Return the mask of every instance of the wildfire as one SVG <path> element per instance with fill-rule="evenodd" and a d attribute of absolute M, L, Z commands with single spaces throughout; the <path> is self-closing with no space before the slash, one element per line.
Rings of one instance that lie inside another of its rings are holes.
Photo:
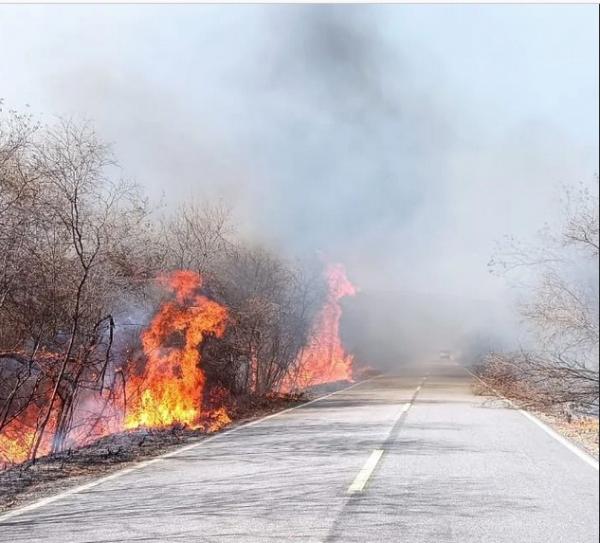
<path fill-rule="evenodd" d="M 314 385 L 341 380 L 352 381 L 352 373 L 353 357 L 345 352 L 341 342 L 339 329 L 342 312 L 340 301 L 343 297 L 356 295 L 356 289 L 346 276 L 344 267 L 340 264 L 329 264 L 326 269 L 328 292 L 326 303 L 317 317 L 312 338 L 309 344 L 302 352 L 297 363 L 297 369 L 295 374 L 285 379 L 281 386 L 283 392 L 301 389 Z"/>
<path fill-rule="evenodd" d="M 147 359 L 143 376 L 129 378 L 127 385 L 127 411 L 124 424 L 125 428 L 148 427 L 163 427 L 178 423 L 193 427 L 207 426 L 212 431 L 231 421 L 223 408 L 207 413 L 202 413 L 201 406 L 206 378 L 200 364 L 199 348 L 206 334 L 213 334 L 219 338 L 224 332 L 228 311 L 222 306 L 198 293 L 203 284 L 200 275 L 190 271 L 178 271 L 162 279 L 163 285 L 175 295 L 175 300 L 163 304 L 142 336 L 142 346 Z"/>
<path fill-rule="evenodd" d="M 112 388 L 97 396 L 90 394 L 80 399 L 77 416 L 80 423 L 70 430 L 66 443 L 70 446 L 84 445 L 107 434 L 140 427 L 162 428 L 177 424 L 214 432 L 231 422 L 226 407 L 230 402 L 229 391 L 218 387 L 206 388 L 206 378 L 201 362 L 201 345 L 208 335 L 220 337 L 224 334 L 228 316 L 227 308 L 201 294 L 202 276 L 190 271 L 177 271 L 159 280 L 171 297 L 160 306 L 149 325 L 141 334 L 143 367 L 126 375 L 119 369 L 124 389 Z M 312 385 L 339 380 L 352 380 L 353 358 L 344 351 L 339 334 L 341 313 L 340 301 L 343 297 L 354 295 L 356 290 L 346 277 L 343 266 L 336 264 L 326 268 L 328 291 L 326 302 L 316 319 L 311 340 L 298 358 L 293 371 L 279 388 L 284 392 L 301 389 Z M 39 401 L 32 403 L 0 430 L 0 467 L 29 460 L 34 443 L 41 430 L 40 422 L 46 413 L 43 398 L 50 395 L 52 388 L 49 382 L 39 389 Z M 57 417 L 53 415 L 48 421 L 39 444 L 38 456 L 51 452 Z M 58 401 L 53 408 L 59 410 Z"/>
<path fill-rule="evenodd" d="M 0 468 L 3 464 L 18 463 L 26 461 L 29 457 L 30 452 L 34 442 L 41 412 L 40 408 L 34 404 L 30 404 L 20 415 L 5 426 L 0 434 Z M 40 445 L 39 449 L 42 454 L 49 452 L 51 447 L 51 437 L 48 433 Z"/>
<path fill-rule="evenodd" d="M 202 279 L 196 272 L 178 271 L 159 280 L 164 288 L 175 296 L 162 305 L 141 337 L 145 357 L 144 371 L 139 375 L 130 375 L 126 381 L 124 401 L 107 392 L 107 397 L 89 397 L 82 403 L 92 405 L 88 424 L 83 424 L 69 434 L 69 445 L 83 445 L 107 434 L 139 427 L 158 428 L 178 424 L 213 432 L 231 422 L 225 407 L 227 391 L 214 388 L 205 399 L 205 374 L 200 365 L 200 346 L 208 333 L 219 337 L 224 333 L 228 310 L 201 294 Z M 32 403 L 0 430 L 0 466 L 23 462 L 30 458 L 33 445 L 40 430 L 40 421 L 44 414 L 43 402 Z M 56 416 L 51 416 L 38 449 L 38 454 L 43 455 L 51 452 Z M 92 424 L 94 413 L 101 416 Z M 46 386 L 45 394 L 50 397 L 50 388 Z"/>

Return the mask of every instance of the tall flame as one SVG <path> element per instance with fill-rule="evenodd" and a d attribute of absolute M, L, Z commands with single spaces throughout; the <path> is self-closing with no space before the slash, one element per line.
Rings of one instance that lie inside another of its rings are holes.
<path fill-rule="evenodd" d="M 284 392 L 301 389 L 311 386 L 324 383 L 343 380 L 352 381 L 352 373 L 353 357 L 345 352 L 340 337 L 340 320 L 343 313 L 339 302 L 343 297 L 356 295 L 356 287 L 348 280 L 343 264 L 329 264 L 326 268 L 326 275 L 328 287 L 328 295 L 324 306 L 317 317 L 310 343 L 301 353 L 297 362 L 296 372 L 285 379 L 280 388 Z"/>
<path fill-rule="evenodd" d="M 163 304 L 142 336 L 143 349 L 147 359 L 144 375 L 129 379 L 126 387 L 128 402 L 124 426 L 128 428 L 144 427 L 163 427 L 178 423 L 198 428 L 202 423 L 201 403 L 206 379 L 200 364 L 199 348 L 207 333 L 220 337 L 224 332 L 228 313 L 224 307 L 200 294 L 199 290 L 202 286 L 202 279 L 199 274 L 189 271 L 179 271 L 161 279 L 164 286 L 174 294 L 175 299 Z M 219 415 L 223 422 L 230 422 L 223 410 Z"/>

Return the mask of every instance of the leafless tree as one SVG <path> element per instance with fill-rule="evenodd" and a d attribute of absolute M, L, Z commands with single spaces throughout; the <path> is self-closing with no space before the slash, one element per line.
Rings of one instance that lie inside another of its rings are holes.
<path fill-rule="evenodd" d="M 160 241 L 164 260 L 161 266 L 165 269 L 189 269 L 204 275 L 210 272 L 212 264 L 219 259 L 229 250 L 233 248 L 231 237 L 233 232 L 230 211 L 223 203 L 201 205 L 197 202 L 191 201 L 180 205 L 171 210 L 161 222 L 161 232 Z"/>
<path fill-rule="evenodd" d="M 2 147 L 2 204 L 2 246 L 8 248 L 3 269 L 0 314 L 0 361 L 17 368 L 0 396 L 0 429 L 33 402 L 39 407 L 35 421 L 35 436 L 30 455 L 34 459 L 50 428 L 53 436 L 52 451 L 63 447 L 73 422 L 74 408 L 81 390 L 95 389 L 102 391 L 114 335 L 115 322 L 112 313 L 130 278 L 125 277 L 118 257 L 124 253 L 144 220 L 146 208 L 135 186 L 108 172 L 115 167 L 108 147 L 100 142 L 88 126 L 65 121 L 52 128 L 26 132 L 24 137 L 5 138 Z M 20 145 L 9 145 L 16 140 Z"/>
<path fill-rule="evenodd" d="M 324 287 L 320 278 L 262 248 L 237 247 L 227 253 L 213 268 L 213 287 L 215 296 L 226 304 L 231 314 L 230 321 L 225 337 L 208 352 L 208 360 L 214 373 L 226 379 L 229 387 L 238 393 L 260 395 L 275 391 L 277 385 L 294 363 L 301 348 L 306 344 L 314 315 L 323 297 Z"/>
<path fill-rule="evenodd" d="M 491 262 L 494 270 L 529 277 L 521 285 L 529 295 L 521 306 L 521 312 L 534 334 L 536 347 L 507 355 L 494 355 L 493 362 L 497 368 L 502 360 L 505 367 L 520 372 L 520 379 L 525 379 L 544 397 L 544 401 L 564 404 L 571 403 L 589 408 L 598 405 L 598 356 L 599 334 L 598 310 L 599 306 L 598 283 L 598 178 L 593 183 L 581 185 L 576 192 L 565 191 L 565 219 L 558 233 L 547 227 L 540 235 L 538 243 L 534 245 L 513 242 Z"/>

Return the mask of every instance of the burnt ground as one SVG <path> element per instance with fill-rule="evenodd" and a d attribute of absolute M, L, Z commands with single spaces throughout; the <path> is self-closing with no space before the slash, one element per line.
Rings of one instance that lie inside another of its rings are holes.
<path fill-rule="evenodd" d="M 61 491 L 72 486 L 82 484 L 93 478 L 106 474 L 146 458 L 161 454 L 181 445 L 202 439 L 208 434 L 182 428 L 175 428 L 167 430 L 139 430 L 106 436 L 88 446 L 41 458 L 34 463 L 29 462 L 0 471 L 0 512 Z"/>

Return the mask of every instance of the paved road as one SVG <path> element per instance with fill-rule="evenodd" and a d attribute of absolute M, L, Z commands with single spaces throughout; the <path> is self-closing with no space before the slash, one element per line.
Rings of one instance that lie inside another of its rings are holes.
<path fill-rule="evenodd" d="M 0 542 L 54 543 L 81 542 L 379 542 L 557 542 L 582 543 L 598 541 L 598 471 L 518 412 L 470 394 L 470 377 L 459 366 L 440 362 L 392 376 L 381 377 L 211 441 L 0 522 Z"/>

